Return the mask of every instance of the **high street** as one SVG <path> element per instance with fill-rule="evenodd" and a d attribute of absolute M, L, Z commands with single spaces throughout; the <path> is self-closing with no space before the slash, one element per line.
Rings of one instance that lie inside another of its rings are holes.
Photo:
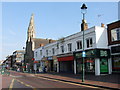
<path fill-rule="evenodd" d="M 79 89 L 77 88 L 81 89 L 85 89 L 83 88 L 88 89 L 95 89 L 99 90 L 100 89 L 104 89 L 102 88 L 92 86 L 77 84 L 75 83 L 62 81 L 48 78 L 40 77 L 36 76 L 33 74 L 24 73 L 16 72 L 11 72 L 11 75 L 10 76 L 4 75 L 2 77 L 2 87 L 5 88 L 9 88 L 9 90 L 12 90 L 14 88 L 21 88 L 22 90 L 26 88 L 32 89 L 45 88 L 50 88 L 48 89 L 53 88 L 62 88 L 60 89 L 65 88 L 70 88 Z"/>

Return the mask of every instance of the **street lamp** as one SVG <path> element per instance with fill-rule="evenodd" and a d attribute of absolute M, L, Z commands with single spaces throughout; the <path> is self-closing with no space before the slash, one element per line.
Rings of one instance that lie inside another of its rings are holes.
<path fill-rule="evenodd" d="M 84 77 L 85 73 L 84 68 L 84 58 L 86 55 L 85 56 L 84 43 L 84 36 L 85 24 L 85 15 L 87 11 L 87 8 L 85 4 L 83 4 L 81 8 L 81 13 L 83 14 L 83 18 L 81 26 L 81 30 L 83 31 L 83 47 L 82 58 L 83 56 L 82 63 L 82 82 L 84 82 Z"/>

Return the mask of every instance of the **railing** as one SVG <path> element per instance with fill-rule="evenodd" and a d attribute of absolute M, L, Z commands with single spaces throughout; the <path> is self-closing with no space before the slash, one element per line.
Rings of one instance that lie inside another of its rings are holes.
<path fill-rule="evenodd" d="M 9 70 L 5 69 L 6 68 L 1 68 L 0 70 L 0 74 L 5 75 L 10 75 L 10 74 Z"/>

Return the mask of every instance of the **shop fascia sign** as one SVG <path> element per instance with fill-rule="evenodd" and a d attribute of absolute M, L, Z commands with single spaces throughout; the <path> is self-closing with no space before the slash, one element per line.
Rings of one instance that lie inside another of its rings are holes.
<path fill-rule="evenodd" d="M 47 60 L 53 60 L 53 58 L 54 57 L 51 56 L 47 57 Z"/>
<path fill-rule="evenodd" d="M 75 57 L 78 58 L 82 58 L 82 56 L 87 57 L 95 57 L 95 50 L 88 50 L 90 51 L 85 51 L 85 56 L 84 54 L 83 56 L 84 52 L 79 52 L 75 53 Z"/>
<path fill-rule="evenodd" d="M 85 51 L 85 57 L 92 57 L 90 58 L 94 57 L 93 58 L 105 57 L 109 57 L 110 55 L 110 54 L 109 50 L 99 49 L 95 49 L 93 50 L 89 50 Z M 82 58 L 82 51 L 78 52 L 75 52 L 74 54 L 76 59 L 77 58 Z"/>
<path fill-rule="evenodd" d="M 108 57 L 108 51 L 106 50 L 100 50 L 100 57 Z"/>

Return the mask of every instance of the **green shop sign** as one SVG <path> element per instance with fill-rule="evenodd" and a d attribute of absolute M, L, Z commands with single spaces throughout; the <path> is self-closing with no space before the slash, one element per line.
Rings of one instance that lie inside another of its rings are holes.
<path fill-rule="evenodd" d="M 95 56 L 96 54 L 95 55 L 96 51 L 94 50 L 88 50 L 90 51 L 85 51 L 85 56 L 88 57 L 97 57 Z M 74 54 L 75 56 L 75 58 L 82 58 L 82 51 L 80 52 L 78 52 Z"/>
<path fill-rule="evenodd" d="M 110 51 L 107 49 L 93 49 L 91 50 L 87 50 L 85 51 L 86 57 L 95 58 L 109 57 L 110 55 Z M 78 52 L 74 52 L 75 59 L 76 58 L 82 58 L 82 51 Z"/>

